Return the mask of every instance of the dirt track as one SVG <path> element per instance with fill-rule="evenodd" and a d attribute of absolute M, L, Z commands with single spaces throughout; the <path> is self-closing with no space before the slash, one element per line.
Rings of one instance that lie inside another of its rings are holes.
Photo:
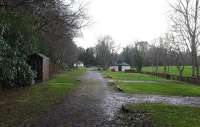
<path fill-rule="evenodd" d="M 132 95 L 121 93 L 116 92 L 112 90 L 107 86 L 107 82 L 100 73 L 93 71 L 87 71 L 81 78 L 81 85 L 79 89 L 67 96 L 62 104 L 60 104 L 46 114 L 42 116 L 35 123 L 30 125 L 25 125 L 32 127 L 108 127 L 112 126 L 117 127 L 123 126 L 115 123 L 120 121 L 118 120 L 115 121 L 116 115 L 119 111 L 122 105 L 126 103 L 142 103 L 147 102 L 156 103 L 160 103 L 160 102 L 178 105 L 185 105 L 200 106 L 200 97 L 167 97 L 163 96 L 145 95 Z"/>

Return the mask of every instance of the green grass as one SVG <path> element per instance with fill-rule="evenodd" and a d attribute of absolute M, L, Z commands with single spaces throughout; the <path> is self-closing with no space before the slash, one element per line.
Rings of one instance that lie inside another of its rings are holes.
<path fill-rule="evenodd" d="M 117 82 L 118 86 L 123 92 L 137 94 L 147 94 L 162 95 L 179 96 L 200 96 L 200 87 L 198 86 L 191 85 L 179 82 L 166 82 L 160 83 L 162 82 L 150 83 L 131 83 Z"/>
<path fill-rule="evenodd" d="M 148 75 L 141 74 L 137 73 L 130 73 L 118 72 L 104 71 L 103 74 L 105 77 L 112 77 L 112 79 L 119 80 L 130 80 L 145 81 L 161 81 L 166 79 L 164 79 L 159 77 Z"/>
<path fill-rule="evenodd" d="M 131 112 L 143 112 L 149 115 L 155 127 L 199 127 L 200 125 L 200 108 L 195 107 L 183 106 L 176 106 L 161 104 L 132 104 L 125 107 Z"/>
<path fill-rule="evenodd" d="M 192 67 L 190 66 L 185 66 L 183 73 L 184 76 L 189 76 L 189 78 L 192 74 Z M 178 71 L 176 66 L 171 66 L 170 65 L 169 74 L 179 75 L 179 71 Z M 153 72 L 152 69 L 152 67 L 143 67 L 142 71 L 147 72 Z M 161 73 L 165 72 L 164 71 L 164 67 L 162 66 L 161 66 L 158 68 L 158 72 Z"/>
<path fill-rule="evenodd" d="M 48 111 L 54 105 L 62 102 L 62 100 L 67 93 L 71 92 L 78 87 L 79 82 L 76 80 L 84 71 L 84 69 L 80 70 L 76 69 L 78 70 L 74 70 L 60 74 L 56 76 L 51 80 L 46 83 L 40 84 L 33 86 L 29 87 L 10 90 L 6 92 L 0 92 L 0 127 L 6 127 L 23 126 L 24 123 L 29 122 L 35 119 L 40 115 Z"/>
<path fill-rule="evenodd" d="M 127 93 L 138 94 L 149 94 L 162 95 L 181 96 L 200 96 L 200 87 L 187 83 L 180 82 L 171 80 L 168 80 L 154 76 L 136 73 L 132 73 L 116 72 L 105 71 L 103 73 L 105 77 L 112 77 L 113 80 L 116 80 L 117 85 L 120 90 Z M 123 81 L 133 81 L 131 82 L 125 82 Z M 139 81 L 144 81 L 142 82 L 137 82 Z"/>

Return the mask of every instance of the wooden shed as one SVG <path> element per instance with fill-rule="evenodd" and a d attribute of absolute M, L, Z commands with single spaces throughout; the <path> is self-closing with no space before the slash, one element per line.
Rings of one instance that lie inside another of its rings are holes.
<path fill-rule="evenodd" d="M 32 54 L 34 55 L 30 55 L 28 59 L 28 63 L 31 67 L 34 72 L 36 72 L 36 76 L 35 80 L 36 82 L 40 82 L 47 81 L 49 78 L 49 58 L 42 54 Z"/>

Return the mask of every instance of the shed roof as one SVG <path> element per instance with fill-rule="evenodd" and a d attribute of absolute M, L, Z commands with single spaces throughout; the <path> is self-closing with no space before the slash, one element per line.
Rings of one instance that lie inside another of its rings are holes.
<path fill-rule="evenodd" d="M 35 55 L 45 59 L 50 59 L 48 57 L 43 54 L 40 53 L 36 53 L 29 56 L 35 56 Z"/>
<path fill-rule="evenodd" d="M 83 64 L 83 62 L 82 61 L 78 61 L 74 64 Z"/>
<path fill-rule="evenodd" d="M 120 62 L 122 63 L 117 63 L 113 65 L 115 66 L 131 66 L 125 62 Z"/>

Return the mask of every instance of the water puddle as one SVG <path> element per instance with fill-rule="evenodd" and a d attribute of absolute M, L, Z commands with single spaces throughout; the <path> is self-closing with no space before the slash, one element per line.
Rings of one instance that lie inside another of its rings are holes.
<path fill-rule="evenodd" d="M 112 120 L 116 113 L 119 112 L 119 111 L 123 104 L 124 105 L 130 103 L 134 104 L 149 103 L 161 103 L 175 105 L 182 105 L 191 106 L 200 107 L 200 97 L 188 97 L 170 96 L 153 95 L 135 94 L 131 94 L 121 93 L 113 90 L 109 90 L 108 85 L 107 87 L 107 82 L 104 82 L 104 85 L 105 83 L 107 88 L 106 97 L 104 101 L 104 104 L 102 105 L 105 112 L 109 117 L 109 120 Z"/>

